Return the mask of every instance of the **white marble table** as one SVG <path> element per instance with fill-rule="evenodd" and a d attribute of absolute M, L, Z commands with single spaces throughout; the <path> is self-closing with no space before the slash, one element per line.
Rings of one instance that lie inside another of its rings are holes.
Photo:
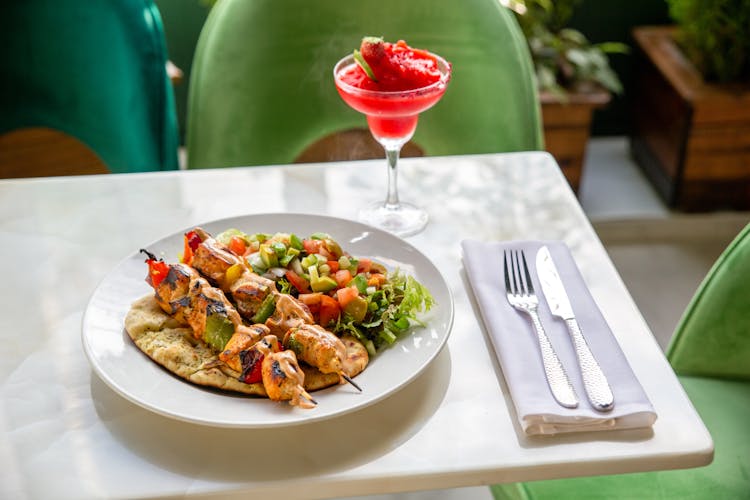
<path fill-rule="evenodd" d="M 401 175 L 402 198 L 427 207 L 432 218 L 425 232 L 408 239 L 435 262 L 451 286 L 455 301 L 455 323 L 447 346 L 427 371 L 404 389 L 376 405 L 345 416 L 281 430 L 235 430 L 197 426 L 150 413 L 118 396 L 92 372 L 81 346 L 81 319 L 92 291 L 113 266 L 140 246 L 184 227 L 219 218 L 260 212 L 306 212 L 351 217 L 359 205 L 385 193 L 385 168 L 382 161 L 279 167 L 0 181 L 0 240 L 4 273 L 0 320 L 0 498 L 119 498 L 204 495 L 225 498 L 318 498 L 472 486 L 502 482 L 702 466 L 712 460 L 713 441 L 681 388 L 657 344 L 553 159 L 543 152 L 404 160 Z M 486 240 L 529 239 L 562 239 L 569 245 L 591 290 L 660 417 L 652 429 L 530 439 L 519 432 L 499 365 L 492 355 L 463 278 L 459 242 L 468 237 Z"/>

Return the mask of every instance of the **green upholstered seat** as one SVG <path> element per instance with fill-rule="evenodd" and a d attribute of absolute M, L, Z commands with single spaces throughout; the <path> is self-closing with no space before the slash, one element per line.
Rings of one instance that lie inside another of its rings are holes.
<path fill-rule="evenodd" d="M 148 171 L 177 168 L 177 134 L 175 108 L 171 85 L 165 67 L 167 53 L 159 13 L 152 0 L 24 0 L 4 2 L 0 8 L 0 50 L 2 57 L 0 68 L 0 134 L 24 128 L 43 127 L 58 130 L 76 138 L 93 150 L 112 172 Z"/>
<path fill-rule="evenodd" d="M 750 225 L 738 235 L 717 260 L 689 305 L 678 326 L 667 353 L 671 364 L 678 374 L 743 380 L 750 381 Z"/>
<path fill-rule="evenodd" d="M 709 272 L 686 310 L 668 349 L 668 357 L 684 388 L 711 434 L 715 445 L 714 461 L 705 467 L 691 469 L 556 480 L 491 486 L 496 499 L 536 499 L 577 500 L 596 499 L 629 500 L 668 499 L 691 500 L 746 500 L 750 498 L 750 362 L 750 225 L 748 225 L 725 250 Z"/>
<path fill-rule="evenodd" d="M 336 93 L 332 72 L 335 63 L 358 47 L 363 35 L 384 36 L 388 41 L 405 40 L 411 45 L 439 53 L 453 64 L 452 80 L 441 103 L 422 115 L 414 140 L 427 155 L 440 155 L 541 149 L 543 144 L 538 100 L 533 81 L 532 66 L 526 43 L 512 14 L 495 0 L 383 0 L 375 2 L 324 0 L 220 0 L 212 10 L 199 39 L 190 82 L 187 145 L 189 168 L 291 163 L 310 145 L 331 133 L 356 128 L 367 128 L 364 116 L 349 108 Z"/>

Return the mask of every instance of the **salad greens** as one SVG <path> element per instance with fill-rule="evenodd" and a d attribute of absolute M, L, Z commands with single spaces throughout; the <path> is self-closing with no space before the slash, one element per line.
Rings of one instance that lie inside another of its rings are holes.
<path fill-rule="evenodd" d="M 327 233 L 314 233 L 304 238 L 294 234 L 280 233 L 273 234 L 261 233 L 248 234 L 233 228 L 220 233 L 216 238 L 244 257 L 254 272 L 274 280 L 280 292 L 292 295 L 304 303 L 310 310 L 317 323 L 340 336 L 347 333 L 359 339 L 373 356 L 381 347 L 395 343 L 399 336 L 413 325 L 423 325 L 419 315 L 430 310 L 435 303 L 429 290 L 414 278 L 397 269 L 390 271 L 383 265 L 368 258 L 351 256 Z"/>

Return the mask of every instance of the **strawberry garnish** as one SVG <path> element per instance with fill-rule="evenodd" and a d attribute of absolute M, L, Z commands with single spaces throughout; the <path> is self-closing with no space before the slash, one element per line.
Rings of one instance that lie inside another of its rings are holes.
<path fill-rule="evenodd" d="M 376 69 L 381 63 L 386 56 L 384 39 L 380 37 L 373 37 L 369 36 L 363 38 L 359 50 L 354 50 L 354 59 L 371 80 L 377 82 L 378 78 L 376 73 Z"/>

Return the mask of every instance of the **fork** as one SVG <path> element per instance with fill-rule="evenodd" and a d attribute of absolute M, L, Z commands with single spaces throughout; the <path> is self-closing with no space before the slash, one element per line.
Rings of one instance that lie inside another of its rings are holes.
<path fill-rule="evenodd" d="M 545 332 L 537 311 L 539 300 L 535 293 L 524 252 L 511 250 L 504 252 L 504 269 L 506 293 L 509 303 L 516 309 L 527 313 L 530 317 L 536 332 L 547 382 L 554 398 L 562 406 L 568 408 L 577 408 L 579 401 L 567 374 Z"/>

